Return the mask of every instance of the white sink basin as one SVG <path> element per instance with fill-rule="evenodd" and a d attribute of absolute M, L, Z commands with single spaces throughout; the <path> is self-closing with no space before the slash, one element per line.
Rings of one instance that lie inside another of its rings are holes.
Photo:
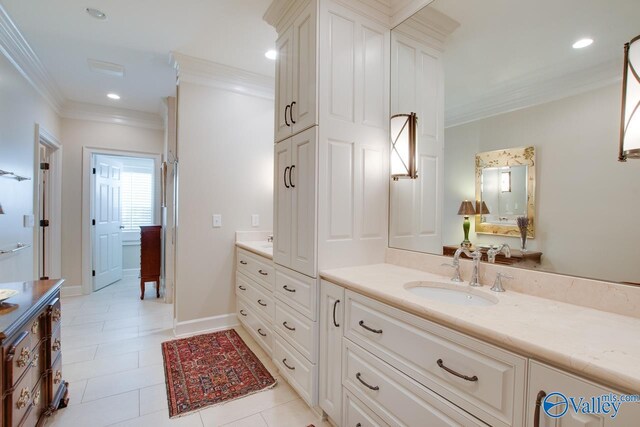
<path fill-rule="evenodd" d="M 464 285 L 448 285 L 443 283 L 431 282 L 410 282 L 405 285 L 405 289 L 409 292 L 420 297 L 450 304 L 466 306 L 491 306 L 498 302 L 498 298 L 467 288 L 463 288 Z"/>
<path fill-rule="evenodd" d="M 272 249 L 273 247 L 273 243 L 266 243 L 268 244 L 264 244 L 260 247 L 267 249 Z"/>

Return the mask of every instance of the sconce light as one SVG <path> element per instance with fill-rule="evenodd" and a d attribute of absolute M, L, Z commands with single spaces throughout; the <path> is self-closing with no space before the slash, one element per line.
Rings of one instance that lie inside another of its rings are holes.
<path fill-rule="evenodd" d="M 624 46 L 625 53 L 624 60 L 622 105 L 619 160 L 624 163 L 628 158 L 636 159 L 640 159 L 640 36 L 637 36 Z"/>
<path fill-rule="evenodd" d="M 461 203 L 458 213 L 458 215 L 463 215 L 464 217 L 463 227 L 464 235 L 464 239 L 460 246 L 468 248 L 471 247 L 471 243 L 469 240 L 469 235 L 470 225 L 469 216 L 476 215 L 476 210 L 475 210 L 472 202 L 466 200 Z"/>
<path fill-rule="evenodd" d="M 415 179 L 418 177 L 417 170 L 417 115 L 414 113 L 393 115 L 390 120 L 391 140 L 391 175 L 394 180 L 401 178 L 406 178 Z"/>
<path fill-rule="evenodd" d="M 501 192 L 511 192 L 511 171 L 504 171 L 502 172 L 501 173 Z"/>

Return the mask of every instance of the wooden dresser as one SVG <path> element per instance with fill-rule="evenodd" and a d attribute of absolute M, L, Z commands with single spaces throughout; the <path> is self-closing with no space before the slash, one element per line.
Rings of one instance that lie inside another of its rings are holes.
<path fill-rule="evenodd" d="M 61 309 L 60 298 L 60 290 L 63 280 L 42 280 L 31 282 L 4 283 L 0 285 L 1 289 L 14 289 L 19 293 L 0 304 L 0 345 L 2 346 L 3 366 L 0 371 L 2 376 L 1 382 L 3 401 L 1 408 L 2 426 L 7 427 L 23 426 L 28 427 L 43 425 L 46 418 L 54 413 L 58 408 L 67 406 L 67 384 L 62 377 Z"/>
<path fill-rule="evenodd" d="M 156 282 L 156 292 L 158 299 L 160 296 L 160 283 L 162 250 L 161 245 L 161 239 L 162 227 L 159 225 L 155 226 L 141 226 L 141 268 L 140 281 L 141 293 L 140 300 L 144 299 L 145 285 L 146 282 Z"/>

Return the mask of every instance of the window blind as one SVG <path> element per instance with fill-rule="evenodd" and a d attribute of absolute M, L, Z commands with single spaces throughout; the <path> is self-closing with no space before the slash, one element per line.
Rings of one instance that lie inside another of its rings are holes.
<path fill-rule="evenodd" d="M 121 223 L 124 227 L 124 231 L 139 231 L 139 226 L 150 225 L 154 224 L 154 206 L 153 202 L 154 186 L 154 182 L 153 169 L 139 168 L 131 169 L 125 168 L 122 174 L 121 189 L 122 194 L 121 207 L 122 222 Z"/>

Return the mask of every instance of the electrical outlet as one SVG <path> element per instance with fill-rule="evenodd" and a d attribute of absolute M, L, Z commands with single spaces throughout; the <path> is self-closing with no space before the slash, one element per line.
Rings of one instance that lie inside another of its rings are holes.
<path fill-rule="evenodd" d="M 214 214 L 213 217 L 213 228 L 221 228 L 222 226 L 222 218 L 221 214 Z"/>
<path fill-rule="evenodd" d="M 260 223 L 259 215 L 257 214 L 253 214 L 251 218 L 252 227 L 259 227 Z"/>

